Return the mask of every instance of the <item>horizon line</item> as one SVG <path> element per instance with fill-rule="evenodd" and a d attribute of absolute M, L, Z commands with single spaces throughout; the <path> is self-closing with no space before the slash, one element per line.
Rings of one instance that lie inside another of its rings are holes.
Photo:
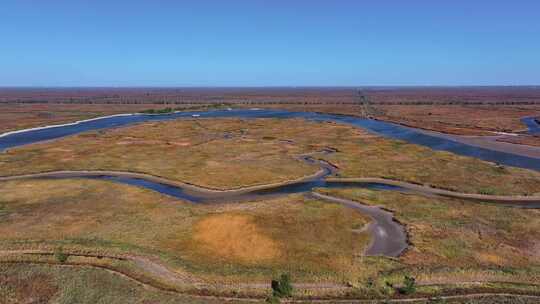
<path fill-rule="evenodd" d="M 78 86 L 28 86 L 24 85 L 18 86 L 4 86 L 0 85 L 0 89 L 275 89 L 300 89 L 335 88 L 349 89 L 370 88 L 540 88 L 540 84 L 525 84 L 511 85 L 492 84 L 488 85 L 342 85 L 304 85 L 298 86 L 290 85 L 249 86 L 251 85 L 243 86 L 185 86 L 181 85 L 177 86 L 158 86 L 148 85 L 96 86 L 88 86 L 84 85 Z"/>

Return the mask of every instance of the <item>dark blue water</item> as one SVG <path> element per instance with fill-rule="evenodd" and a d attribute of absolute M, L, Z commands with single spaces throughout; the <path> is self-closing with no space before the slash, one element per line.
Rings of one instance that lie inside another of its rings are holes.
<path fill-rule="evenodd" d="M 396 124 L 344 115 L 336 115 L 305 112 L 293 112 L 282 110 L 268 110 L 246 110 L 191 112 L 157 115 L 139 115 L 111 117 L 79 123 L 74 125 L 62 126 L 38 130 L 32 130 L 20 133 L 11 134 L 0 138 L 0 151 L 6 149 L 41 141 L 54 139 L 87 131 L 118 127 L 142 122 L 191 118 L 195 114 L 203 118 L 235 117 L 244 118 L 303 118 L 321 121 L 330 121 L 347 124 L 363 128 L 389 138 L 399 139 L 404 141 L 429 147 L 435 150 L 443 150 L 505 165 L 530 169 L 540 171 L 540 159 L 523 156 L 476 147 L 456 142 L 448 139 L 427 135 L 413 129 L 401 126 Z M 539 127 L 531 124 L 530 128 L 533 133 Z M 529 126 L 530 121 L 526 121 Z"/>
<path fill-rule="evenodd" d="M 107 175 L 86 175 L 82 174 L 75 177 L 82 178 L 104 180 L 145 188 L 154 191 L 176 198 L 194 203 L 220 203 L 239 202 L 251 200 L 258 200 L 293 194 L 312 192 L 315 188 L 339 189 L 346 188 L 362 188 L 376 190 L 385 190 L 407 192 L 409 191 L 402 187 L 376 183 L 348 182 L 328 182 L 324 180 L 324 176 L 313 181 L 301 182 L 259 190 L 255 190 L 247 192 L 230 192 L 208 193 L 203 190 L 199 191 L 195 189 L 185 189 L 179 186 L 175 186 L 138 178 L 113 176 Z M 67 177 L 57 177 L 60 179 Z M 73 174 L 70 178 L 74 178 Z M 46 178 L 51 180 L 51 177 Z"/>
<path fill-rule="evenodd" d="M 299 182 L 291 184 L 264 189 L 244 192 L 208 192 L 203 189 L 189 188 L 165 184 L 141 178 L 137 178 L 120 176 L 83 174 L 77 175 L 70 174 L 69 176 L 44 177 L 36 177 L 36 179 L 54 179 L 77 178 L 104 180 L 143 188 L 185 201 L 198 204 L 233 203 L 262 200 L 285 196 L 292 194 L 304 194 L 309 193 L 317 188 L 336 189 L 343 189 L 360 188 L 373 190 L 392 191 L 398 191 L 404 193 L 409 193 L 431 197 L 438 195 L 410 190 L 399 186 L 378 183 L 366 182 L 353 182 L 325 181 L 325 175 L 310 181 Z M 469 198 L 460 200 L 474 201 L 478 203 L 491 204 L 507 207 L 529 209 L 536 209 L 540 208 L 540 201 L 534 202 L 489 201 L 485 199 L 479 199 Z"/>
<path fill-rule="evenodd" d="M 527 133 L 533 135 L 540 135 L 540 123 L 537 122 L 539 121 L 536 121 L 535 117 L 524 117 L 526 118 L 522 118 L 522 122 L 526 125 L 528 129 Z"/>
<path fill-rule="evenodd" d="M 191 195 L 183 188 L 165 184 L 146 180 L 145 179 L 124 177 L 110 176 L 95 176 L 93 177 L 88 177 L 86 178 L 105 180 L 112 181 L 117 183 L 126 184 L 139 187 L 144 188 L 164 194 L 170 196 L 184 200 L 194 203 L 200 203 L 205 202 L 205 197 L 195 194 Z"/>

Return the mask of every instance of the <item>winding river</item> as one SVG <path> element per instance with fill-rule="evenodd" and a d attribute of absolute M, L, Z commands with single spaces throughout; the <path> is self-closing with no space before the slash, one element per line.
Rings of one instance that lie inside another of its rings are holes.
<path fill-rule="evenodd" d="M 372 236 L 372 242 L 365 254 L 373 255 L 399 256 L 407 247 L 407 236 L 403 227 L 394 220 L 391 213 L 375 206 L 368 206 L 352 201 L 311 192 L 316 188 L 349 188 L 353 187 L 406 192 L 412 191 L 418 194 L 432 196 L 437 195 L 490 202 L 490 198 L 479 195 L 462 194 L 399 182 L 376 179 L 363 179 L 344 181 L 328 179 L 336 173 L 337 169 L 324 161 L 318 160 L 309 155 L 302 155 L 298 160 L 319 165 L 321 169 L 317 174 L 300 180 L 284 184 L 225 191 L 215 191 L 138 173 L 101 171 L 50 172 L 19 176 L 0 177 L 0 181 L 28 178 L 84 178 L 106 180 L 146 188 L 170 196 L 195 203 L 212 203 L 235 202 L 269 198 L 296 193 L 309 193 L 314 198 L 342 204 L 357 210 L 371 217 L 373 221 L 368 228 Z M 531 157 L 477 147 L 461 143 L 446 137 L 430 135 L 423 131 L 401 126 L 396 124 L 350 116 L 303 112 L 293 112 L 282 110 L 248 110 L 189 112 L 156 115 L 140 114 L 111 116 L 62 125 L 11 132 L 0 135 L 0 151 L 37 142 L 55 139 L 87 131 L 119 127 L 141 122 L 191 118 L 196 117 L 206 118 L 235 117 L 248 119 L 255 118 L 302 118 L 319 121 L 330 121 L 359 127 L 383 136 L 429 147 L 436 150 L 442 150 L 507 165 L 540 171 L 540 158 Z M 529 198 L 509 199 L 500 197 L 491 199 L 494 202 L 512 207 L 539 208 L 540 202 Z M 536 121 L 525 118 L 530 131 L 534 133 L 537 127 Z M 319 153 L 333 153 L 326 150 Z"/>

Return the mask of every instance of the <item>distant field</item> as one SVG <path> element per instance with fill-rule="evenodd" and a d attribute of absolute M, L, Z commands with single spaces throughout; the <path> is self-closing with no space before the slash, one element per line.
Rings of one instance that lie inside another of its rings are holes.
<path fill-rule="evenodd" d="M 153 107 L 150 105 L 112 105 L 101 104 L 97 105 L 89 104 L 48 104 L 44 103 L 36 104 L 12 104 L 0 103 L 0 134 L 5 132 L 48 125 L 68 123 L 86 119 L 115 114 L 136 112 Z M 156 105 L 155 107 L 161 107 L 160 105 Z"/>
<path fill-rule="evenodd" d="M 361 96 L 367 96 L 369 101 L 379 104 L 495 104 L 519 105 L 532 104 L 540 102 L 540 87 L 536 86 L 496 87 L 386 87 L 264 87 L 242 88 L 173 88 L 25 88 L 0 88 L 0 103 L 67 103 L 90 104 L 166 104 L 230 102 L 237 104 L 246 103 L 261 104 L 265 103 L 286 104 L 304 103 L 309 104 L 345 104 L 362 102 Z"/>
<path fill-rule="evenodd" d="M 178 107 L 187 107 L 224 103 L 239 107 L 263 107 L 282 108 L 301 111 L 314 111 L 374 117 L 426 129 L 460 135 L 493 135 L 493 131 L 508 132 L 522 131 L 525 127 L 519 120 L 522 116 L 540 115 L 540 88 L 536 87 L 402 87 L 363 87 L 359 88 L 137 88 L 35 89 L 0 88 L 0 132 L 116 113 L 128 113 L 153 108 Z M 538 138 L 522 140 L 524 144 L 540 145 Z"/>
<path fill-rule="evenodd" d="M 384 120 L 405 124 L 410 126 L 453 134 L 464 135 L 494 135 L 494 132 L 523 132 L 527 130 L 526 126 L 519 120 L 524 116 L 540 115 L 540 105 L 532 106 L 502 106 L 470 105 L 466 106 L 446 105 L 418 105 L 414 106 L 408 105 L 382 105 L 376 107 L 384 112 L 378 117 Z"/>

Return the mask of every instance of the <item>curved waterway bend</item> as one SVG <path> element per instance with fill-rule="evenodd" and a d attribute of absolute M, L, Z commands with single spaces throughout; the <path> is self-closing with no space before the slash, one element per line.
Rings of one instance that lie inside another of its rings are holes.
<path fill-rule="evenodd" d="M 327 162 L 315 159 L 309 155 L 302 155 L 297 159 L 312 164 L 317 164 L 322 168 L 317 173 L 299 180 L 277 185 L 266 185 L 222 191 L 203 188 L 137 173 L 96 171 L 74 171 L 41 173 L 18 176 L 0 177 L 0 181 L 4 181 L 24 179 L 53 179 L 80 178 L 104 180 L 141 187 L 151 190 L 189 202 L 202 204 L 221 203 L 233 203 L 273 198 L 298 193 L 308 193 L 316 188 L 337 188 L 353 186 L 374 189 L 398 190 L 407 191 L 401 187 L 379 183 L 351 183 L 329 182 L 324 179 L 336 173 L 337 169 Z M 369 225 L 368 230 L 372 238 L 371 244 L 366 250 L 365 255 L 382 255 L 395 257 L 402 253 L 407 247 L 407 236 L 405 230 L 393 218 L 393 214 L 375 206 L 367 206 L 360 203 L 319 194 L 315 193 L 309 193 L 313 198 L 340 204 L 357 210 L 370 217 L 372 221 Z M 321 151 L 316 153 L 332 153 L 327 151 Z"/>
<path fill-rule="evenodd" d="M 368 226 L 368 230 L 372 238 L 370 245 L 365 252 L 366 255 L 379 255 L 382 253 L 387 256 L 399 256 L 407 247 L 407 239 L 404 227 L 395 220 L 393 215 L 391 212 L 383 210 L 379 207 L 375 206 L 367 206 L 354 201 L 330 196 L 317 193 L 310 194 L 313 198 L 344 205 L 350 208 L 355 209 L 368 216 L 373 220 Z"/>
<path fill-rule="evenodd" d="M 0 181 L 31 179 L 67 179 L 78 178 L 103 180 L 140 187 L 154 191 L 176 198 L 193 203 L 201 204 L 232 203 L 268 199 L 292 194 L 307 193 L 317 188 L 352 188 L 350 187 L 384 190 L 407 191 L 404 187 L 374 182 L 349 182 L 327 181 L 326 178 L 335 174 L 338 170 L 327 162 L 303 154 L 297 159 L 314 165 L 318 165 L 321 169 L 315 174 L 296 180 L 283 183 L 255 186 L 228 190 L 218 190 L 206 188 L 140 173 L 112 171 L 63 171 L 47 172 L 15 176 L 0 177 Z"/>
<path fill-rule="evenodd" d="M 526 133 L 527 133 L 531 135 L 540 135 L 540 117 L 537 117 L 532 116 L 528 117 L 525 117 L 520 120 L 526 125 L 528 129 Z"/>
<path fill-rule="evenodd" d="M 318 162 L 323 170 L 313 176 L 295 182 L 269 187 L 254 187 L 224 191 L 209 190 L 191 185 L 160 181 L 160 178 L 143 177 L 142 175 L 134 173 L 110 172 L 62 172 L 55 172 L 29 175 L 16 177 L 0 178 L 0 181 L 23 179 L 51 179 L 82 178 L 104 180 L 146 188 L 170 196 L 194 203 L 204 204 L 219 203 L 233 203 L 265 199 L 269 199 L 296 193 L 305 193 L 315 199 L 341 204 L 358 211 L 372 219 L 368 229 L 372 239 L 370 244 L 365 253 L 367 255 L 381 255 L 395 257 L 400 255 L 407 247 L 407 235 L 403 227 L 393 220 L 392 213 L 375 206 L 369 206 L 356 202 L 311 192 L 315 188 L 323 187 L 327 188 L 360 187 L 372 189 L 397 190 L 407 191 L 399 186 L 388 185 L 377 183 L 352 183 L 326 182 L 324 178 L 335 173 L 335 168 L 325 162 L 308 157 L 304 157 L 300 159 L 311 163 Z"/>
<path fill-rule="evenodd" d="M 452 139 L 425 133 L 423 131 L 391 123 L 352 116 L 315 113 L 311 112 L 294 112 L 283 110 L 271 110 L 263 109 L 255 110 L 242 109 L 238 110 L 218 110 L 198 112 L 183 112 L 168 114 L 139 114 L 107 117 L 65 125 L 17 131 L 0 135 L 0 151 L 15 147 L 63 137 L 87 131 L 119 127 L 142 122 L 192 118 L 195 116 L 203 118 L 235 117 L 242 118 L 302 118 L 321 121 L 331 121 L 363 128 L 383 136 L 429 147 L 436 150 L 441 150 L 472 157 L 505 165 L 530 169 L 540 171 L 540 158 L 499 151 L 465 144 Z"/>

